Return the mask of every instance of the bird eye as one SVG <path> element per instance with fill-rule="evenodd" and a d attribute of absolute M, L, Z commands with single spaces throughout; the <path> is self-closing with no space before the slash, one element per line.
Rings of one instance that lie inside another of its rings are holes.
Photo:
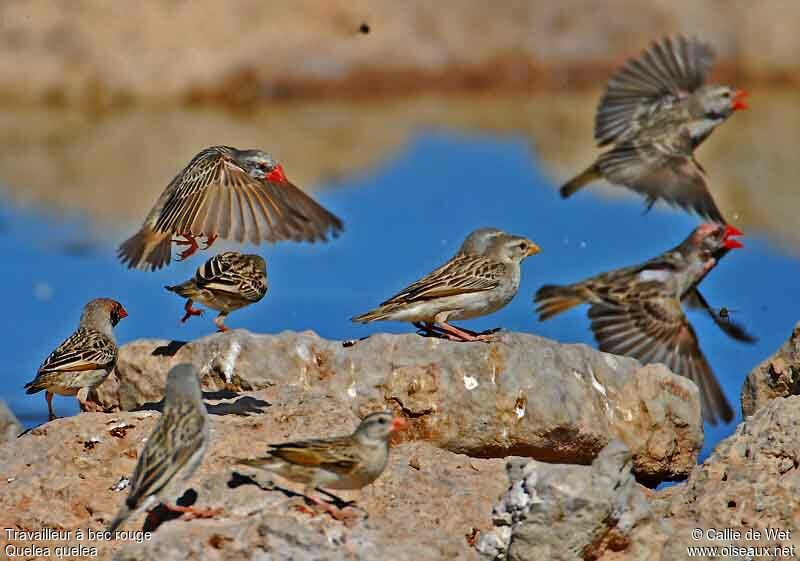
<path fill-rule="evenodd" d="M 524 242 L 522 242 L 518 244 L 518 248 L 523 251 L 527 249 L 527 244 Z"/>
<path fill-rule="evenodd" d="M 723 95 L 724 98 L 729 98 L 730 96 L 730 92 L 728 91 L 724 91 L 722 95 Z"/>

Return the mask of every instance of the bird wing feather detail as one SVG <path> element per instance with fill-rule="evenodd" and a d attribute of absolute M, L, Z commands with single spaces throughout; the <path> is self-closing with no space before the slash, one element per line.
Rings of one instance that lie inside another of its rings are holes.
<path fill-rule="evenodd" d="M 83 371 L 94 370 L 109 367 L 116 362 L 117 354 L 117 346 L 111 339 L 102 333 L 93 329 L 81 327 L 49 355 L 39 369 L 40 373 L 72 371 Z"/>
<path fill-rule="evenodd" d="M 622 143 L 599 157 L 597 164 L 602 173 L 610 182 L 622 185 L 645 196 L 650 206 L 660 199 L 665 200 L 668 204 L 688 210 L 692 210 L 701 216 L 719 223 L 726 223 L 709 190 L 704 172 L 693 157 L 688 131 L 684 130 L 677 134 L 668 133 L 655 138 L 646 138 L 639 141 Z"/>
<path fill-rule="evenodd" d="M 477 256 L 459 255 L 381 304 L 382 307 L 389 304 L 421 301 L 455 295 L 487 291 L 495 288 L 500 284 L 505 272 L 505 265 Z"/>
<path fill-rule="evenodd" d="M 238 252 L 225 252 L 215 256 L 199 267 L 194 278 L 197 287 L 219 293 L 227 293 L 242 297 L 251 301 L 258 301 L 263 297 L 266 291 L 266 280 L 264 271 L 258 269 L 254 262 Z"/>
<path fill-rule="evenodd" d="M 217 236 L 242 243 L 248 241 L 257 245 L 262 240 L 273 242 L 281 240 L 306 241 L 326 240 L 329 231 L 336 235 L 343 229 L 342 221 L 326 210 L 290 182 L 273 182 L 252 177 L 232 158 L 232 149 L 227 147 L 212 147 L 199 153 L 180 174 L 173 179 L 168 188 L 173 194 L 167 199 L 154 227 L 155 231 L 182 234 Z"/>
<path fill-rule="evenodd" d="M 601 351 L 637 358 L 644 364 L 660 362 L 667 365 L 673 372 L 692 379 L 700 390 L 703 414 L 713 424 L 721 417 L 726 423 L 732 419 L 733 413 L 700 347 L 695 331 L 684 314 L 679 301 L 673 297 L 660 296 L 649 290 L 657 290 L 648 283 L 643 283 L 634 289 L 640 294 L 629 294 L 624 298 L 614 298 L 593 304 L 589 311 L 591 327 Z"/>
<path fill-rule="evenodd" d="M 352 455 L 352 444 L 347 436 L 338 439 L 322 440 L 311 440 L 293 443 L 273 445 L 268 451 L 269 455 L 295 465 L 306 467 L 319 467 L 336 473 L 347 474 L 353 471 L 358 464 L 358 459 Z"/>
<path fill-rule="evenodd" d="M 605 92 L 599 104 L 595 121 L 595 138 L 600 147 L 616 141 L 633 127 L 638 119 L 654 110 L 659 104 L 670 105 L 683 98 L 701 86 L 713 63 L 714 53 L 710 45 L 698 39 L 678 35 L 655 42 L 637 58 L 629 59 L 608 81 Z"/>

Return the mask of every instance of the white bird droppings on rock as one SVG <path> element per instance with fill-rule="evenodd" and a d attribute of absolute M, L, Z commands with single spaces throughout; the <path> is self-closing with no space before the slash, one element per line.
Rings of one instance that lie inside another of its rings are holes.
<path fill-rule="evenodd" d="M 618 365 L 618 363 L 617 359 L 613 356 L 607 353 L 603 353 L 603 357 L 608 366 L 613 369 L 617 369 Z"/>
<path fill-rule="evenodd" d="M 221 361 L 222 371 L 225 377 L 226 383 L 231 383 L 235 365 L 241 351 L 241 346 L 239 342 L 234 340 L 231 344 L 227 352 Z"/>
<path fill-rule="evenodd" d="M 521 405 L 517 405 L 515 408 L 515 412 L 518 418 L 521 418 L 525 416 L 526 410 L 525 412 L 525 407 Z"/>
<path fill-rule="evenodd" d="M 606 389 L 599 381 L 590 367 L 590 373 L 591 377 L 592 385 L 595 389 L 605 397 L 607 397 Z"/>
<path fill-rule="evenodd" d="M 471 376 L 465 374 L 463 377 L 464 385 L 467 390 L 473 390 L 479 386 L 477 379 Z"/>
<path fill-rule="evenodd" d="M 357 396 L 356 382 L 354 379 L 349 386 L 347 390 L 347 395 L 351 398 L 356 398 Z"/>

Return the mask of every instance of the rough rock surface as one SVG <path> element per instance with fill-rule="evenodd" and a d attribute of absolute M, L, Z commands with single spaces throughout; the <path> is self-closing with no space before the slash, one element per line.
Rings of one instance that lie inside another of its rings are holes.
<path fill-rule="evenodd" d="M 522 561 L 527 559 L 633 561 L 692 559 L 796 559 L 800 554 L 800 520 L 797 515 L 797 497 L 800 492 L 800 396 L 772 400 L 738 427 L 736 433 L 722 442 L 704 463 L 694 469 L 688 481 L 655 493 L 636 484 L 630 473 L 630 454 L 619 442 L 611 442 L 590 467 L 555 465 L 517 459 L 508 462 L 510 487 L 493 512 L 494 529 L 481 535 L 475 547 L 485 559 Z M 713 550 L 688 552 L 690 547 L 717 547 Z"/>
<path fill-rule="evenodd" d="M 22 430 L 22 425 L 13 413 L 4 402 L 0 400 L 0 443 L 15 439 L 19 435 Z"/>
<path fill-rule="evenodd" d="M 286 495 L 299 486 L 274 479 L 283 490 L 268 490 L 269 477 L 233 465 L 236 458 L 255 456 L 268 443 L 289 439 L 343 433 L 353 429 L 359 420 L 348 410 L 339 410 L 333 417 L 312 409 L 290 410 L 266 404 L 259 396 L 250 394 L 219 399 L 205 395 L 212 421 L 212 441 L 202 465 L 189 484 L 197 492 L 197 506 L 221 507 L 225 511 L 216 520 L 168 521 L 144 542 L 77 540 L 76 529 L 99 531 L 112 519 L 128 491 L 115 489 L 121 478 L 131 475 L 138 453 L 159 416 L 152 410 L 118 414 L 86 413 L 48 423 L 0 448 L 0 527 L 31 531 L 47 528 L 73 531 L 73 539 L 67 542 L 39 540 L 10 540 L 15 545 L 97 547 L 97 558 L 109 559 L 113 550 L 117 559 L 365 559 L 377 559 L 379 552 L 387 552 L 384 558 L 400 560 L 476 559 L 477 555 L 469 546 L 468 538 L 490 527 L 491 506 L 504 490 L 504 461 L 475 459 L 442 450 L 423 442 L 403 443 L 393 448 L 388 467 L 375 484 L 360 491 L 337 493 L 344 499 L 355 500 L 368 516 L 353 508 L 354 519 L 346 524 L 321 515 L 314 518 L 295 509 L 302 501 Z M 281 409 L 280 414 L 244 415 L 233 413 L 243 401 L 251 411 Z M 144 514 L 128 520 L 120 530 L 142 530 Z M 263 490 L 244 478 L 234 479 L 234 470 L 261 483 Z M 3 548 L 9 540 L 4 533 L 0 537 Z"/>
<path fill-rule="evenodd" d="M 568 466 L 516 460 L 508 463 L 510 489 L 493 511 L 494 530 L 481 535 L 475 547 L 488 559 L 520 561 L 533 559 L 564 560 L 600 559 L 608 551 L 626 551 L 626 559 L 647 561 L 653 549 L 654 534 L 643 529 L 654 524 L 645 493 L 633 477 L 631 453 L 621 441 L 612 441 L 600 453 L 591 466 Z"/>
<path fill-rule="evenodd" d="M 748 375 L 742 388 L 741 399 L 742 410 L 745 417 L 752 415 L 772 400 L 779 397 L 785 397 L 800 394 L 800 324 L 796 324 L 788 341 L 774 354 L 755 367 Z"/>
<path fill-rule="evenodd" d="M 584 345 L 563 345 L 531 334 L 501 333 L 492 343 L 457 343 L 413 335 L 375 335 L 350 345 L 322 339 L 310 332 L 260 335 L 240 330 L 205 337 L 184 345 L 143 339 L 121 347 L 117 370 L 97 389 L 96 401 L 107 410 L 130 410 L 161 399 L 166 372 L 176 363 L 192 362 L 202 374 L 204 389 L 237 392 L 263 390 L 266 401 L 291 411 L 366 411 L 388 407 L 401 412 L 413 422 L 406 439 L 421 439 L 448 450 L 477 457 L 525 456 L 547 461 L 588 464 L 611 439 L 621 439 L 633 452 L 636 477 L 648 483 L 685 477 L 696 461 L 703 434 L 696 386 L 659 365 L 642 367 L 637 361 L 598 352 Z"/>

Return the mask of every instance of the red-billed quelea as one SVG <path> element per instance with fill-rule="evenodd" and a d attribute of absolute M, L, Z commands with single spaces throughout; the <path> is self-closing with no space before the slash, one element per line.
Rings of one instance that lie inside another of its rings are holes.
<path fill-rule="evenodd" d="M 239 464 L 266 470 L 292 481 L 303 484 L 308 497 L 331 512 L 337 518 L 339 512 L 310 495 L 317 488 L 340 490 L 360 489 L 370 484 L 379 477 L 387 465 L 389 452 L 389 439 L 392 433 L 403 429 L 407 422 L 401 417 L 394 418 L 390 412 L 378 412 L 367 415 L 352 435 L 323 439 L 317 439 L 269 445 L 265 455 L 261 458 L 238 460 Z"/>
<path fill-rule="evenodd" d="M 140 231 L 121 245 L 117 255 L 130 268 L 156 270 L 170 263 L 172 243 L 188 246 L 179 256 L 184 260 L 200 248 L 196 238 L 205 237 L 205 250 L 218 238 L 258 244 L 263 240 L 270 242 L 285 240 L 313 242 L 327 239 L 328 234 L 338 235 L 343 227 L 341 220 L 321 206 L 288 180 L 281 165 L 268 153 L 255 149 L 241 150 L 226 146 L 214 146 L 203 150 L 171 181 L 147 216 Z"/>
<path fill-rule="evenodd" d="M 113 370 L 116 364 L 118 350 L 113 331 L 118 322 L 129 315 L 118 301 L 106 298 L 98 298 L 87 303 L 83 310 L 78 329 L 51 353 L 40 367 L 34 380 L 25 385 L 27 394 L 33 394 L 44 390 L 48 406 L 49 420 L 56 418 L 52 405 L 53 395 L 75 395 L 84 388 L 90 389 L 102 383 Z"/>
<path fill-rule="evenodd" d="M 674 372 L 692 379 L 700 390 L 703 414 L 706 420 L 714 425 L 720 417 L 725 423 L 732 420 L 733 412 L 700 348 L 697 336 L 683 311 L 681 303 L 703 309 L 726 334 L 739 341 L 753 342 L 754 338 L 735 322 L 721 318 L 716 310 L 709 305 L 699 291 L 699 283 L 729 250 L 743 246 L 731 236 L 742 235 L 736 228 L 715 224 L 703 224 L 678 246 L 643 264 L 600 274 L 587 280 L 567 286 L 544 285 L 535 295 L 539 317 L 542 321 L 582 303 L 590 304 L 588 315 L 591 321 L 591 328 L 601 351 L 633 357 L 644 363 L 664 363 Z"/>
<path fill-rule="evenodd" d="M 450 320 L 469 319 L 493 313 L 508 304 L 516 294 L 519 287 L 521 273 L 520 264 L 526 257 L 539 253 L 539 247 L 529 239 L 509 234 L 494 228 L 483 228 L 470 233 L 457 253 L 446 263 L 386 301 L 374 310 L 352 318 L 354 322 L 366 323 L 381 320 L 403 321 L 411 322 L 423 332 L 459 341 L 487 340 L 491 334 L 479 334 L 448 324 Z"/>
<path fill-rule="evenodd" d="M 184 322 L 194 315 L 200 315 L 203 311 L 193 308 L 193 301 L 197 301 L 210 308 L 220 312 L 214 321 L 219 331 L 227 331 L 223 320 L 231 312 L 261 300 L 267 292 L 267 283 L 266 262 L 261 256 L 253 254 L 243 254 L 232 251 L 222 253 L 213 257 L 197 269 L 195 276 L 181 284 L 164 288 L 188 299 L 185 305 L 185 314 L 180 322 Z"/>
<path fill-rule="evenodd" d="M 611 183 L 624 186 L 644 196 L 649 208 L 661 198 L 671 205 L 694 211 L 701 216 L 718 223 L 726 223 L 709 191 L 705 171 L 694 157 L 694 151 L 717 127 L 731 116 L 734 111 L 746 108 L 745 92 L 723 85 L 703 84 L 713 61 L 713 51 L 706 42 L 680 36 L 664 38 L 655 43 L 638 58 L 630 60 L 610 78 L 597 110 L 594 135 L 599 147 L 614 145 L 584 171 L 560 188 L 562 197 L 567 198 L 586 185 L 602 177 Z"/>
<path fill-rule="evenodd" d="M 164 402 L 162 414 L 139 455 L 137 463 L 131 478 L 128 497 L 107 530 L 112 533 L 129 517 L 142 510 L 150 510 L 162 502 L 168 510 L 184 513 L 188 517 L 209 517 L 219 514 L 218 510 L 178 506 L 170 503 L 180 498 L 187 482 L 202 462 L 210 437 L 209 421 L 196 369 L 191 364 L 179 364 L 170 371 L 167 377 Z"/>

